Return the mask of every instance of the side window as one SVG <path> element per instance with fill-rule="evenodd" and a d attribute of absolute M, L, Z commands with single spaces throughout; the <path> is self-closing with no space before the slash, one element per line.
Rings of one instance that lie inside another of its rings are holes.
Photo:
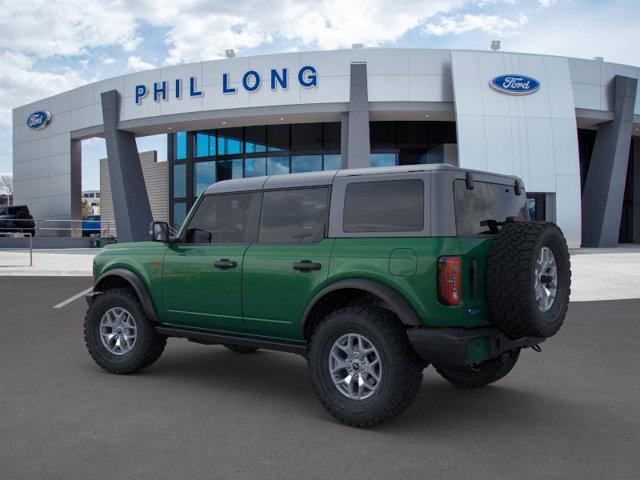
<path fill-rule="evenodd" d="M 408 179 L 406 180 L 397 180 L 366 182 L 354 182 L 347 185 L 345 195 L 343 221 L 343 231 L 348 233 L 361 232 L 410 232 L 424 230 L 424 182 L 420 179 Z"/>
<path fill-rule="evenodd" d="M 209 243 L 217 244 L 238 243 L 245 243 L 253 193 L 240 193 L 238 194 L 225 194 L 205 196 L 198 206 L 196 211 L 190 221 L 185 233 L 184 243 L 194 243 L 198 244 Z"/>
<path fill-rule="evenodd" d="M 263 198 L 258 240 L 262 243 L 313 243 L 324 239 L 329 200 L 329 188 L 310 188 L 308 189 L 300 189 L 269 191 L 264 192 Z"/>

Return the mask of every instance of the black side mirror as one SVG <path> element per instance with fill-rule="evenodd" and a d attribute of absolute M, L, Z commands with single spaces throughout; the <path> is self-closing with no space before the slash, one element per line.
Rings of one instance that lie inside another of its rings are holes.
<path fill-rule="evenodd" d="M 165 243 L 169 243 L 170 237 L 169 231 L 169 227 L 167 222 L 153 221 L 150 225 L 150 230 L 149 232 L 151 240 Z"/>

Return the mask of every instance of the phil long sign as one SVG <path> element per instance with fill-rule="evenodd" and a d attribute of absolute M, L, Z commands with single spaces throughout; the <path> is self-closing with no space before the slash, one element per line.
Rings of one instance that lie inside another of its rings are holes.
<path fill-rule="evenodd" d="M 300 68 L 290 77 L 288 68 L 273 68 L 266 72 L 260 72 L 253 70 L 248 70 L 238 78 L 232 78 L 230 73 L 222 73 L 219 84 L 211 88 L 225 95 L 234 94 L 241 90 L 251 93 L 263 88 L 267 88 L 272 91 L 288 89 L 290 82 L 296 82 L 303 88 L 317 87 L 318 81 L 316 67 L 307 65 Z M 136 85 L 134 95 L 136 104 L 140 105 L 147 96 L 152 98 L 154 102 L 166 101 L 172 98 L 179 99 L 183 96 L 198 97 L 203 95 L 202 81 L 194 76 L 183 79 L 179 78 L 168 81 L 155 82 L 151 85 L 141 84 Z M 183 94 L 183 83 L 185 92 Z"/>
<path fill-rule="evenodd" d="M 541 83 L 534 78 L 519 74 L 505 74 L 493 78 L 489 83 L 493 89 L 502 93 L 513 95 L 526 95 L 534 93 L 539 90 Z"/>

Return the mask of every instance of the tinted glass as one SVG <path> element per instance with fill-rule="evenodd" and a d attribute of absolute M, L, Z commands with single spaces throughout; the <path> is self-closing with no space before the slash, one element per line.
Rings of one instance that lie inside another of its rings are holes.
<path fill-rule="evenodd" d="M 371 150 L 388 149 L 393 149 L 397 147 L 396 128 L 396 122 L 370 122 L 370 134 Z"/>
<path fill-rule="evenodd" d="M 184 197 L 186 196 L 186 164 L 178 164 L 173 166 L 173 196 L 177 198 Z"/>
<path fill-rule="evenodd" d="M 253 177 L 262 176 L 266 175 L 266 158 L 262 157 L 258 158 L 247 158 L 245 161 L 245 177 Z"/>
<path fill-rule="evenodd" d="M 341 168 L 341 154 L 325 154 L 324 157 L 323 170 L 337 170 Z"/>
<path fill-rule="evenodd" d="M 190 221 L 185 233 L 184 243 L 244 243 L 251 205 L 252 193 L 211 195 L 204 197 L 198 206 Z"/>
<path fill-rule="evenodd" d="M 322 155 L 304 155 L 300 156 L 291 156 L 291 173 L 300 173 L 307 172 L 318 171 L 322 170 Z"/>
<path fill-rule="evenodd" d="M 173 225 L 174 230 L 179 230 L 186 216 L 186 202 L 175 202 L 173 205 Z"/>
<path fill-rule="evenodd" d="M 267 128 L 268 151 L 285 151 L 289 150 L 289 125 L 269 125 Z"/>
<path fill-rule="evenodd" d="M 483 233 L 490 233 L 489 225 L 484 222 L 488 220 L 494 220 L 498 222 L 504 222 L 509 217 L 514 217 L 518 216 L 525 220 L 529 218 L 529 213 L 526 207 L 526 196 L 523 192 L 520 196 L 514 194 L 514 187 L 509 186 L 475 181 L 473 190 L 467 190 L 465 180 L 455 180 L 454 186 L 456 225 L 458 235 L 471 235 Z"/>
<path fill-rule="evenodd" d="M 376 154 L 370 154 L 370 163 L 371 167 L 377 167 L 396 166 L 396 153 L 378 153 Z"/>
<path fill-rule="evenodd" d="M 271 175 L 286 174 L 290 173 L 289 166 L 289 157 L 274 157 L 270 158 L 267 158 L 267 175 Z"/>
<path fill-rule="evenodd" d="M 425 149 L 427 145 L 427 122 L 398 122 L 398 146 L 401 148 Z"/>
<path fill-rule="evenodd" d="M 251 153 L 266 152 L 266 126 L 253 126 L 245 128 L 245 153 Z"/>
<path fill-rule="evenodd" d="M 259 242 L 268 243 L 311 243 L 320 241 L 324 237 L 329 197 L 329 188 L 315 188 L 274 191 L 264 192 L 260 223 Z"/>
<path fill-rule="evenodd" d="M 218 155 L 229 155 L 242 153 L 242 128 L 228 128 L 218 130 Z"/>
<path fill-rule="evenodd" d="M 176 132 L 174 139 L 174 158 L 179 160 L 187 158 L 187 132 Z"/>
<path fill-rule="evenodd" d="M 415 179 L 401 180 L 351 183 L 346 187 L 343 222 L 343 231 L 348 232 L 404 232 L 421 231 L 424 226 L 424 184 L 422 180 Z"/>
<path fill-rule="evenodd" d="M 300 152 L 307 151 L 322 151 L 322 124 L 318 123 L 310 123 L 308 124 L 293 124 L 291 127 L 291 150 Z"/>
<path fill-rule="evenodd" d="M 216 166 L 214 161 L 207 162 L 198 162 L 194 164 L 194 192 L 195 196 L 199 195 L 201 192 L 216 181 Z"/>
<path fill-rule="evenodd" d="M 235 159 L 233 160 L 221 160 L 217 162 L 217 168 L 216 173 L 217 181 L 239 178 L 243 177 L 243 159 Z"/>
<path fill-rule="evenodd" d="M 198 157 L 214 156 L 216 153 L 216 138 L 214 132 L 197 132 L 195 136 L 195 156 Z"/>
<path fill-rule="evenodd" d="M 325 123 L 323 128 L 324 132 L 324 151 L 334 151 L 339 152 L 341 149 L 341 123 Z"/>

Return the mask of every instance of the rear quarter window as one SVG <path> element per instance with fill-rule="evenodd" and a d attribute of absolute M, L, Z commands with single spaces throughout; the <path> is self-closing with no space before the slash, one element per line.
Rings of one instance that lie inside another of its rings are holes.
<path fill-rule="evenodd" d="M 498 222 L 505 222 L 508 217 L 520 217 L 524 220 L 528 220 L 529 216 L 526 206 L 526 195 L 523 190 L 520 195 L 516 195 L 513 186 L 484 182 L 474 181 L 474 188 L 470 190 L 466 188 L 466 182 L 462 180 L 454 180 L 454 189 L 456 225 L 456 231 L 459 236 L 491 233 L 486 221 L 494 220 Z"/>
<path fill-rule="evenodd" d="M 405 180 L 396 180 L 365 182 L 355 182 L 347 185 L 345 193 L 343 221 L 343 231 L 348 233 L 365 232 L 414 232 L 424 230 L 424 182 L 420 179 L 407 179 Z"/>

